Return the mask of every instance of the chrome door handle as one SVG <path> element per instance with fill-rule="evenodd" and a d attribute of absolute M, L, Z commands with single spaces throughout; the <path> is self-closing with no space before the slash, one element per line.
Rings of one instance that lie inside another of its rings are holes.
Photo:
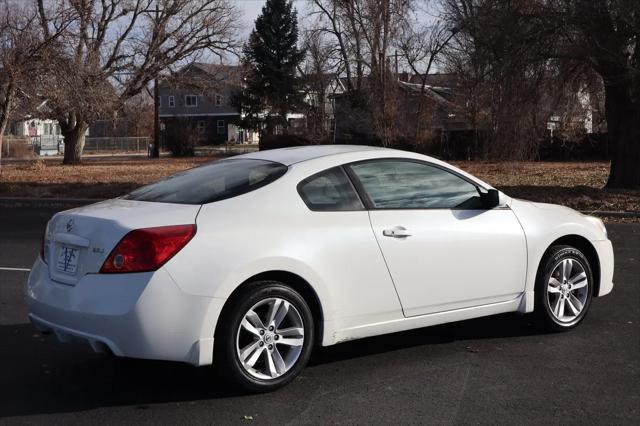
<path fill-rule="evenodd" d="M 383 236 L 398 238 L 404 238 L 412 235 L 404 227 L 400 226 L 397 226 L 391 229 L 384 229 L 383 232 Z"/>

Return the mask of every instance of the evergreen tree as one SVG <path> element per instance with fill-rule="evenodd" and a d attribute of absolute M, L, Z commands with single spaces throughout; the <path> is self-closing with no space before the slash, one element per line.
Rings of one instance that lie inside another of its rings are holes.
<path fill-rule="evenodd" d="M 276 125 L 280 125 L 285 132 L 288 126 L 286 118 L 287 113 L 295 110 L 302 100 L 296 76 L 297 67 L 304 58 L 304 52 L 298 49 L 298 34 L 297 13 L 290 0 L 267 0 L 260 16 L 256 19 L 255 26 L 244 49 L 244 63 L 246 70 L 245 86 L 241 98 L 242 107 L 245 113 L 245 127 L 259 129 L 266 123 L 266 134 L 274 134 Z"/>

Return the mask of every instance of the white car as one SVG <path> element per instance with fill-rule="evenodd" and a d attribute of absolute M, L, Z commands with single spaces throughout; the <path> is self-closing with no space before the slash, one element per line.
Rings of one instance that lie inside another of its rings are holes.
<path fill-rule="evenodd" d="M 82 339 L 95 350 L 107 350 L 118 356 L 179 361 L 199 366 L 215 363 L 237 384 L 251 391 L 271 390 L 290 382 L 308 362 L 313 345 L 327 346 L 359 338 L 506 312 L 534 313 L 541 324 L 555 331 L 573 328 L 585 317 L 593 297 L 612 291 L 613 253 L 603 222 L 565 207 L 513 199 L 463 171 L 433 158 L 409 152 L 371 147 L 334 145 L 291 148 L 253 153 L 209 163 L 139 189 L 123 197 L 56 214 L 47 225 L 41 253 L 34 263 L 26 289 L 31 321 L 40 331 L 52 331 L 61 340 Z"/>

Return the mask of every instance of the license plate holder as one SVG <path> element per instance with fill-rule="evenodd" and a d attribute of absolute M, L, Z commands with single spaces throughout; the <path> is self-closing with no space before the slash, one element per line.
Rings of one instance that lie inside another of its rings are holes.
<path fill-rule="evenodd" d="M 58 253 L 58 257 L 56 263 L 56 269 L 67 274 L 75 275 L 77 271 L 78 260 L 79 256 L 79 249 L 77 248 L 62 245 Z"/>

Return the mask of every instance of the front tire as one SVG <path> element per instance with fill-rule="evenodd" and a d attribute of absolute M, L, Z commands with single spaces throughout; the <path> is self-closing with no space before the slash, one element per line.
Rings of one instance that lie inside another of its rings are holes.
<path fill-rule="evenodd" d="M 285 385 L 294 379 L 306 365 L 310 357 L 314 339 L 314 324 L 311 311 L 303 297 L 293 289 L 280 282 L 274 281 L 257 281 L 249 284 L 239 296 L 234 298 L 221 317 L 215 342 L 217 363 L 222 372 L 230 381 L 241 389 L 253 392 L 265 392 L 274 390 Z"/>
<path fill-rule="evenodd" d="M 549 248 L 542 261 L 537 277 L 535 291 L 535 313 L 541 326 L 552 331 L 562 331 L 574 328 L 584 319 L 590 306 L 593 290 L 593 277 L 589 262 L 582 252 L 575 247 L 563 245 L 557 245 Z"/>

